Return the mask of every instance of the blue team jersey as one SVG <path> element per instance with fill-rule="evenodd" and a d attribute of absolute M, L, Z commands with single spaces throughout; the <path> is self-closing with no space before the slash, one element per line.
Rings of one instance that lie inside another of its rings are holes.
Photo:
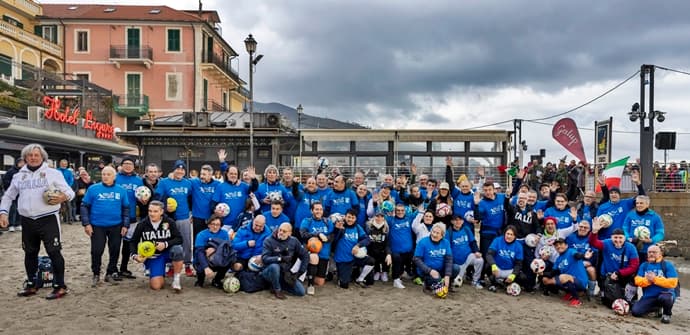
<path fill-rule="evenodd" d="M 413 217 L 409 215 L 402 218 L 393 217 L 387 216 L 386 218 L 389 228 L 389 237 L 391 252 L 394 253 L 401 253 L 412 252 L 414 245 L 412 229 L 411 229 Z"/>
<path fill-rule="evenodd" d="M 474 206 L 474 195 L 471 191 L 464 195 L 457 187 L 453 187 L 451 195 L 453 199 L 453 215 L 457 215 L 464 218 L 465 213 L 473 210 Z"/>
<path fill-rule="evenodd" d="M 358 198 L 354 192 L 350 189 L 346 188 L 345 190 L 341 191 L 332 190 L 328 197 L 326 197 L 324 206 L 324 210 L 328 215 L 336 213 L 345 214 L 348 210 L 353 209 L 357 209 L 359 206 L 359 202 Z"/>
<path fill-rule="evenodd" d="M 169 178 L 163 178 L 159 182 L 155 192 L 160 200 L 166 205 L 166 198 L 172 198 L 176 200 L 177 204 L 177 208 L 175 212 L 175 220 L 181 220 L 188 219 L 190 215 L 189 201 L 191 194 L 191 182 L 187 179 L 176 180 Z"/>
<path fill-rule="evenodd" d="M 625 242 L 622 248 L 616 248 L 610 239 L 607 239 L 601 242 L 603 243 L 602 254 L 603 260 L 601 268 L 601 274 L 604 275 L 615 272 L 628 266 L 631 259 L 638 259 L 638 253 L 634 245 L 628 242 Z"/>
<path fill-rule="evenodd" d="M 554 268 L 558 269 L 562 274 L 567 274 L 571 275 L 577 279 L 580 285 L 580 286 L 584 285 L 588 282 L 588 278 L 586 270 L 582 259 L 575 259 L 576 250 L 569 248 L 559 255 L 554 264 Z"/>
<path fill-rule="evenodd" d="M 598 237 L 601 241 L 609 238 L 614 230 L 619 228 L 623 229 L 623 224 L 625 217 L 630 210 L 634 208 L 634 198 L 629 198 L 623 199 L 616 203 L 612 203 L 611 200 L 600 205 L 597 211 L 597 216 L 604 214 L 609 214 L 613 219 L 612 224 L 607 228 L 600 229 L 598 233 Z"/>
<path fill-rule="evenodd" d="M 660 217 L 657 213 L 650 209 L 648 209 L 642 216 L 635 210 L 631 210 L 624 219 L 623 228 L 626 237 L 631 238 L 635 237 L 634 234 L 636 228 L 641 227 L 646 227 L 650 232 L 651 243 L 643 243 L 642 248 L 639 252 L 646 253 L 648 247 L 657 243 L 663 240 L 665 235 L 665 231 L 664 226 Z"/>
<path fill-rule="evenodd" d="M 464 224 L 458 231 L 451 227 L 451 228 L 447 230 L 445 237 L 450 243 L 453 256 L 453 263 L 460 265 L 464 264 L 468 257 L 472 252 L 471 244 L 475 239 L 474 232 L 468 225 Z"/>
<path fill-rule="evenodd" d="M 129 214 L 130 222 L 136 220 L 136 206 L 137 202 L 134 191 L 138 187 L 143 185 L 143 181 L 140 177 L 135 174 L 128 175 L 121 173 L 117 173 L 114 183 L 122 187 L 127 191 L 127 195 L 129 202 Z M 141 216 L 146 216 L 142 212 Z"/>
<path fill-rule="evenodd" d="M 263 215 L 266 219 L 265 226 L 271 231 L 275 231 L 281 223 L 290 222 L 290 220 L 286 214 L 282 213 L 277 217 L 273 217 L 270 210 L 269 211 L 263 212 Z"/>
<path fill-rule="evenodd" d="M 81 201 L 89 206 L 89 216 L 90 224 L 94 226 L 105 227 L 112 227 L 123 223 L 123 208 L 130 206 L 127 191 L 121 186 L 115 184 L 107 186 L 100 182 L 89 187 Z M 129 226 L 129 221 L 123 224 Z"/>
<path fill-rule="evenodd" d="M 369 239 L 362 227 L 355 223 L 353 226 L 345 226 L 339 238 L 336 242 L 334 254 L 334 260 L 339 263 L 344 262 L 350 262 L 354 260 L 354 256 L 352 254 L 352 248 L 363 240 Z"/>
<path fill-rule="evenodd" d="M 489 250 L 495 250 L 494 260 L 499 269 L 504 270 L 510 270 L 514 268 L 516 261 L 523 261 L 523 251 L 522 244 L 516 240 L 511 243 L 507 243 L 504 238 L 504 236 L 497 236 L 490 245 Z"/>
<path fill-rule="evenodd" d="M 249 197 L 249 185 L 244 183 L 234 184 L 227 182 L 223 182 L 216 186 L 211 200 L 216 203 L 226 203 L 230 208 L 230 213 L 223 220 L 223 225 L 234 227 L 238 226 L 238 218 L 240 214 L 244 212 L 246 202 Z"/>
<path fill-rule="evenodd" d="M 666 278 L 678 278 L 678 273 L 674 266 L 669 261 L 663 260 L 660 262 L 654 263 L 644 262 L 638 269 L 637 276 L 644 277 L 647 272 L 654 272 L 658 276 Z M 676 298 L 675 292 L 675 288 L 664 288 L 654 284 L 653 284 L 643 288 L 643 298 L 656 297 L 662 293 L 671 293 L 674 299 Z M 662 262 L 666 262 L 665 266 L 662 266 Z M 666 271 L 664 274 L 664 267 Z"/>
<path fill-rule="evenodd" d="M 444 259 L 446 255 L 451 255 L 452 253 L 450 243 L 447 239 L 442 238 L 439 242 L 433 242 L 430 236 L 428 236 L 419 241 L 415 249 L 414 256 L 420 258 L 425 265 L 443 275 L 445 272 L 445 264 Z"/>
<path fill-rule="evenodd" d="M 505 208 L 504 210 L 505 195 L 499 192 L 492 201 L 483 197 L 478 206 L 479 212 L 481 216 L 481 224 L 480 233 L 499 234 L 503 226 L 505 219 Z"/>
<path fill-rule="evenodd" d="M 305 218 L 302 222 L 299 230 L 306 230 L 308 233 L 316 235 L 322 233 L 327 236 L 328 236 L 332 233 L 334 228 L 333 224 L 330 220 L 326 218 L 322 218 L 321 220 L 315 220 L 312 218 Z M 320 259 L 330 259 L 331 241 L 327 241 L 329 242 L 322 243 L 322 247 L 318 255 Z"/>
<path fill-rule="evenodd" d="M 280 182 L 269 183 L 264 181 L 263 183 L 259 184 L 258 188 L 255 193 L 256 197 L 260 204 L 260 211 L 263 212 L 270 210 L 270 203 L 268 204 L 264 202 L 265 198 L 273 196 L 272 194 L 275 193 L 279 194 L 279 196 L 283 201 L 285 205 L 284 209 L 288 207 L 291 202 L 289 199 L 292 198 L 292 193 L 287 190 Z"/>
<path fill-rule="evenodd" d="M 211 205 L 212 200 L 216 187 L 221 183 L 213 179 L 208 183 L 204 183 L 198 178 L 192 178 L 190 180 L 192 187 L 192 213 L 193 217 L 207 220 L 213 212 Z"/>

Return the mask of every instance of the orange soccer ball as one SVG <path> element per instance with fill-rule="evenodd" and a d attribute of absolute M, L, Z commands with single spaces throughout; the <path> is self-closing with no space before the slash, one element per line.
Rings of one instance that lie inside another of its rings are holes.
<path fill-rule="evenodd" d="M 311 237 L 307 242 L 307 250 L 313 253 L 317 253 L 321 250 L 322 246 L 322 244 L 321 240 L 317 237 Z"/>

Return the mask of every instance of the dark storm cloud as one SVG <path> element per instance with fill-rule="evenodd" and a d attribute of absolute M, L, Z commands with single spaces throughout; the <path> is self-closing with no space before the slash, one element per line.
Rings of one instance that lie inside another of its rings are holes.
<path fill-rule="evenodd" d="M 452 88 L 526 86 L 545 91 L 559 90 L 564 87 L 605 80 L 620 80 L 636 71 L 645 62 L 668 64 L 688 63 L 684 56 L 689 52 L 690 28 L 685 14 L 690 4 L 685 2 L 586 1 L 570 2 L 538 1 L 511 2 L 505 1 L 348 1 L 264 1 L 217 3 L 227 28 L 224 34 L 236 45 L 251 31 L 259 42 L 259 52 L 267 55 L 258 66 L 255 78 L 257 100 L 302 103 L 318 114 L 336 116 L 346 110 L 350 118 L 372 120 L 380 116 L 367 113 L 367 103 L 392 111 L 403 117 L 410 117 L 418 108 L 409 97 L 414 94 L 441 95 Z M 241 46 L 236 46 L 242 54 L 241 72 L 246 73 L 246 54 Z"/>

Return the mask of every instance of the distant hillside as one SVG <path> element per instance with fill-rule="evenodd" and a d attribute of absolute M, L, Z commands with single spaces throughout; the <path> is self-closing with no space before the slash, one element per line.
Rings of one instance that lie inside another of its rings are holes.
<path fill-rule="evenodd" d="M 302 114 L 300 126 L 304 129 L 365 129 L 367 127 L 354 123 L 350 123 L 328 118 L 312 116 L 306 113 Z M 292 124 L 293 129 L 298 127 L 298 115 L 296 109 L 279 103 L 264 103 L 254 102 L 254 112 L 279 113 Z"/>

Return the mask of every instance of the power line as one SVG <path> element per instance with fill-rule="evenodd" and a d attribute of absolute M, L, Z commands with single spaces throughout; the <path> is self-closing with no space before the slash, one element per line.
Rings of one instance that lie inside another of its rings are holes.
<path fill-rule="evenodd" d="M 662 66 L 654 65 L 654 67 L 664 70 L 672 72 L 680 73 L 681 74 L 690 75 L 690 72 L 668 68 Z"/>

